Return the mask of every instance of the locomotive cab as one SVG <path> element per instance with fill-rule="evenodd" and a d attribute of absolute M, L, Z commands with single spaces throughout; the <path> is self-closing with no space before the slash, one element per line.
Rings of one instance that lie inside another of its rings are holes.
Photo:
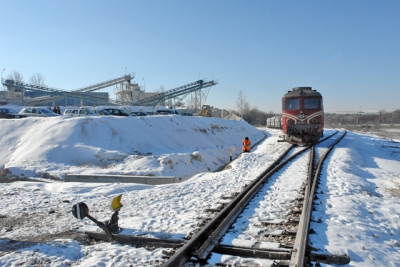
<path fill-rule="evenodd" d="M 297 87 L 283 96 L 282 101 L 282 129 L 285 134 L 285 141 L 297 144 L 314 144 L 318 142 L 319 138 L 323 136 L 323 126 L 324 122 L 323 105 L 323 99 L 320 93 L 310 87 Z"/>

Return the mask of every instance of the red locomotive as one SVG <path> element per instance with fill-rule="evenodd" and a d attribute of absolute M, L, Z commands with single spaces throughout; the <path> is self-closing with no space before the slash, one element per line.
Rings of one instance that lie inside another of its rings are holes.
<path fill-rule="evenodd" d="M 323 99 L 320 93 L 310 87 L 297 87 L 283 95 L 282 101 L 282 118 L 281 116 L 282 129 L 285 134 L 285 141 L 294 144 L 316 144 L 323 135 L 324 120 Z"/>

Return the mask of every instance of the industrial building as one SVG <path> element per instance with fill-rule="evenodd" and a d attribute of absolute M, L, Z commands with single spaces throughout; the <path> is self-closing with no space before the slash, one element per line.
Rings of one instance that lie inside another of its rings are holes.
<path fill-rule="evenodd" d="M 209 81 L 205 79 L 200 80 L 163 92 L 146 92 L 145 88 L 131 82 L 135 76 L 134 72 L 120 77 L 70 91 L 51 87 L 17 81 L 10 79 L 2 79 L 2 84 L 8 90 L 4 91 L 0 91 L 0 104 L 14 104 L 24 106 L 96 106 L 112 105 L 145 106 L 170 106 L 172 107 L 179 106 L 183 99 L 190 95 L 192 108 L 199 109 L 205 103 L 210 87 L 219 83 L 215 80 Z M 110 86 L 115 86 L 114 92 L 116 96 L 115 100 L 110 99 L 108 92 L 94 92 Z"/>

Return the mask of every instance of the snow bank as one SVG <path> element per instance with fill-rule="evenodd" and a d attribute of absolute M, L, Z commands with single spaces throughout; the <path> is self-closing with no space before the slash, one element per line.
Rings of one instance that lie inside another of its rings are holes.
<path fill-rule="evenodd" d="M 66 173 L 81 174 L 112 174 L 166 176 L 174 176 L 185 179 L 199 172 L 216 170 L 229 162 L 229 147 L 235 147 L 235 156 L 241 152 L 241 141 L 246 135 L 255 143 L 263 138 L 264 134 L 243 120 L 226 120 L 218 118 L 188 117 L 175 115 L 166 116 L 122 117 L 107 116 L 89 117 L 77 117 L 33 118 L 6 120 L 0 120 L 2 152 L 0 156 L 0 166 L 4 166 L 8 172 L 7 176 L 19 178 L 28 177 L 47 177 L 51 176 L 63 179 Z"/>

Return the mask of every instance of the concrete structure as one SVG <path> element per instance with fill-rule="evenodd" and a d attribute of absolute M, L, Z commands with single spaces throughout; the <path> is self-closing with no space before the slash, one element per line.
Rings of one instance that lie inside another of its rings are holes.
<path fill-rule="evenodd" d="M 101 105 L 110 104 L 108 93 L 93 92 L 125 81 L 129 83 L 134 77 L 134 73 L 127 75 L 78 89 L 71 91 L 64 90 L 42 85 L 27 83 L 10 79 L 2 79 L 2 83 L 8 90 L 7 100 L 12 102 L 19 101 L 21 105 L 28 105 L 32 106 L 39 105 L 43 106 L 68 105 Z"/>
<path fill-rule="evenodd" d="M 6 104 L 7 100 L 8 92 L 6 91 L 0 91 L 0 103 L 2 104 Z"/>
<path fill-rule="evenodd" d="M 114 105 L 122 106 L 126 105 L 135 106 L 164 106 L 174 107 L 179 106 L 184 98 L 190 94 L 192 94 L 191 104 L 195 107 L 201 107 L 201 104 L 205 103 L 210 87 L 219 83 L 215 80 L 210 81 L 204 80 L 200 80 L 163 92 L 158 92 L 148 93 L 136 83 L 130 83 L 134 76 L 134 72 L 124 76 L 71 91 L 63 90 L 43 85 L 27 83 L 11 79 L 2 79 L 2 83 L 8 90 L 7 102 L 20 105 L 39 106 L 81 106 L 85 105 L 89 106 Z M 95 91 L 112 85 L 116 85 L 114 92 L 117 98 L 115 101 L 110 99 L 108 93 L 100 93 Z"/>
<path fill-rule="evenodd" d="M 153 97 L 155 95 L 159 94 L 158 92 L 154 92 L 150 93 L 144 91 L 144 87 L 140 87 L 137 83 L 132 84 L 130 83 L 121 83 L 118 87 L 114 89 L 114 92 L 116 96 L 116 101 L 120 103 L 125 103 L 123 104 L 131 105 L 139 101 L 149 97 Z"/>

